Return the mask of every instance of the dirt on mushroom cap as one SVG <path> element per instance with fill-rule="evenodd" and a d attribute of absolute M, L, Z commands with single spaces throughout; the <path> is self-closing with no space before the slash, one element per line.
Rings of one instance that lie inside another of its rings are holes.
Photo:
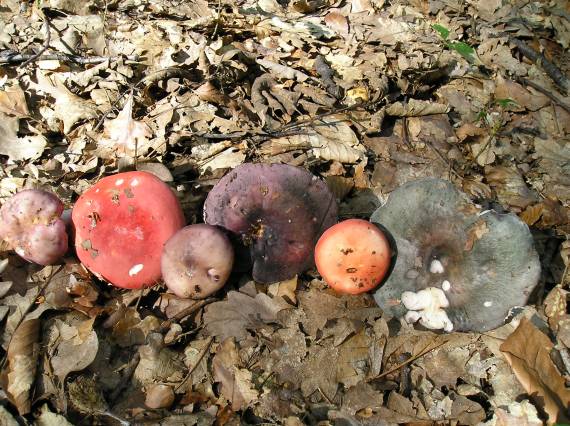
<path fill-rule="evenodd" d="M 486 331 L 502 325 L 512 307 L 525 305 L 532 290 L 538 282 L 540 271 L 540 264 L 528 226 L 513 214 L 499 214 L 493 211 L 481 211 L 462 193 L 449 182 L 438 179 L 426 179 L 406 184 L 391 193 L 387 203 L 372 215 L 371 220 L 381 224 L 390 231 L 396 243 L 398 253 L 394 269 L 385 284 L 375 292 L 375 300 L 390 316 L 403 317 L 407 311 L 399 302 L 401 294 L 406 291 L 416 292 L 429 287 L 448 288 L 446 293 L 450 306 L 445 310 L 457 331 Z M 434 260 L 439 261 L 444 270 L 440 274 L 439 265 L 431 266 Z"/>

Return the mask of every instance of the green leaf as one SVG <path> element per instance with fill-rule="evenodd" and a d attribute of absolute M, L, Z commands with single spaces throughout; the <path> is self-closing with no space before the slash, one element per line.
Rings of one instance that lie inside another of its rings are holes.
<path fill-rule="evenodd" d="M 447 40 L 449 36 L 450 32 L 448 29 L 441 25 L 437 24 L 433 24 L 432 27 L 440 36 L 443 40 Z"/>
<path fill-rule="evenodd" d="M 496 99 L 495 102 L 498 105 L 503 108 L 506 108 L 511 105 L 516 106 L 518 105 L 517 102 L 512 99 L 508 98 L 503 98 L 505 99 Z"/>
<path fill-rule="evenodd" d="M 471 46 L 466 43 L 462 42 L 450 42 L 447 44 L 450 49 L 454 50 L 466 59 L 468 62 L 473 63 L 477 62 L 478 58 L 475 49 Z"/>

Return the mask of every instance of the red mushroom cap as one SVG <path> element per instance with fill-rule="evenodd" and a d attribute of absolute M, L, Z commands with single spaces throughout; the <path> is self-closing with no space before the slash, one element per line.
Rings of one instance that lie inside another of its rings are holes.
<path fill-rule="evenodd" d="M 78 257 L 85 266 L 117 287 L 134 289 L 152 285 L 161 278 L 161 256 L 164 244 L 176 231 L 184 226 L 184 216 L 177 198 L 168 186 L 155 176 L 146 172 L 135 171 L 122 173 L 103 178 L 83 194 L 77 201 L 72 212 L 72 220 L 75 230 L 75 244 Z"/>
<path fill-rule="evenodd" d="M 358 294 L 369 291 L 377 286 L 385 276 L 390 266 L 391 254 L 389 242 L 383 232 L 374 224 L 365 220 L 357 219 L 349 219 L 335 225 L 326 230 L 317 243 L 315 250 L 315 261 L 318 271 L 329 286 L 341 293 Z"/>

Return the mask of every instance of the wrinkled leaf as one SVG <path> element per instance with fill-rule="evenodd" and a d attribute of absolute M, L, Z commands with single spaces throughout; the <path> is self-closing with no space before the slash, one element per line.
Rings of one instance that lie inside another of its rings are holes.
<path fill-rule="evenodd" d="M 22 322 L 13 335 L 7 353 L 8 364 L 7 385 L 6 391 L 21 415 L 29 413 L 31 409 L 31 392 L 32 386 L 35 380 L 35 376 L 39 351 L 38 343 L 40 327 L 40 319 L 32 319 Z"/>
<path fill-rule="evenodd" d="M 553 346 L 549 338 L 538 329 L 528 320 L 523 318 L 515 331 L 500 347 L 512 368 L 514 373 L 529 395 L 534 395 L 549 417 L 549 422 L 568 422 L 566 410 L 570 402 L 570 390 L 566 388 L 565 380 L 559 372 L 549 356 Z"/>

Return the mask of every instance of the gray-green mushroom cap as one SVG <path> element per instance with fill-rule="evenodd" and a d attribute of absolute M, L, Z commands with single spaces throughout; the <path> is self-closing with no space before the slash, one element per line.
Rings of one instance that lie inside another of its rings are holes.
<path fill-rule="evenodd" d="M 387 202 L 373 213 L 371 221 L 382 225 L 392 234 L 397 250 L 397 259 L 390 277 L 374 294 L 376 302 L 389 316 L 404 317 L 410 322 L 418 321 L 427 328 L 460 331 L 486 331 L 502 325 L 513 307 L 525 305 L 540 276 L 540 264 L 528 226 L 513 214 L 500 214 L 492 210 L 482 211 L 448 181 L 437 179 L 425 179 L 405 184 L 391 193 Z"/>

